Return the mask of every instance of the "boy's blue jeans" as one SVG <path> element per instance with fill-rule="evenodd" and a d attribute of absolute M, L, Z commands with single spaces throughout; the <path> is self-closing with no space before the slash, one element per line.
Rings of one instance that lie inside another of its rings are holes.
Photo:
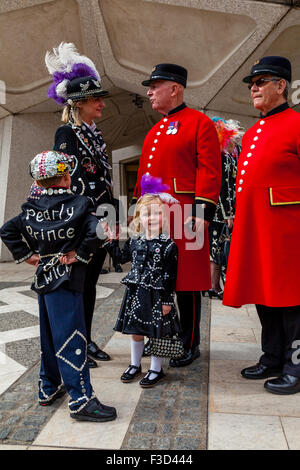
<path fill-rule="evenodd" d="M 86 331 L 84 317 L 83 299 L 82 294 L 61 287 L 52 292 L 38 295 L 40 319 L 41 363 L 39 386 L 39 400 L 51 399 L 60 389 L 63 383 L 70 396 L 69 406 L 71 413 L 79 411 L 93 395 L 93 390 L 90 381 L 89 367 L 87 361 L 87 352 Z"/>

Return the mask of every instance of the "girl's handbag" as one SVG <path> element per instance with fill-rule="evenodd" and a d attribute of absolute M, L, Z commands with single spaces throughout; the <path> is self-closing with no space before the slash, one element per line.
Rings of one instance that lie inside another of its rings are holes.
<path fill-rule="evenodd" d="M 163 357 L 178 358 L 183 356 L 184 352 L 183 340 L 177 335 L 172 338 L 167 337 L 156 339 L 158 338 L 150 338 L 146 344 L 144 348 L 144 354 L 148 356 L 149 355 L 153 355 L 159 357 Z"/>

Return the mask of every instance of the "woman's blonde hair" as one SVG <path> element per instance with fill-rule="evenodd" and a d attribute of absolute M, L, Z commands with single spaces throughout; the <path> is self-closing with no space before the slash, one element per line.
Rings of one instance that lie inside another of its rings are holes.
<path fill-rule="evenodd" d="M 79 127 L 82 125 L 82 120 L 80 114 L 80 109 L 75 102 L 72 106 L 68 104 L 64 107 L 61 120 L 66 124 L 70 121 L 70 120 L 74 122 L 75 125 Z"/>
<path fill-rule="evenodd" d="M 166 211 L 166 206 L 162 200 L 160 199 L 158 195 L 146 194 L 144 196 L 140 197 L 136 204 L 135 208 L 134 213 L 133 219 L 129 227 L 130 236 L 137 236 L 143 233 L 144 231 L 142 224 L 140 222 L 140 214 L 143 207 L 149 206 L 152 204 L 159 204 L 162 210 L 162 224 L 161 233 L 169 234 L 170 228 L 168 219 Z"/>

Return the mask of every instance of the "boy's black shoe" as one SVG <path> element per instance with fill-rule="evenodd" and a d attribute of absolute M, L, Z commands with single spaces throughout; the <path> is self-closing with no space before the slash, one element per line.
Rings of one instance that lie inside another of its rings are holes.
<path fill-rule="evenodd" d="M 46 400 L 39 400 L 39 405 L 44 406 L 49 406 L 53 404 L 55 400 L 65 395 L 67 392 L 64 386 L 63 386 L 50 398 L 52 399 Z"/>
<path fill-rule="evenodd" d="M 82 410 L 76 413 L 70 413 L 70 417 L 74 419 L 82 421 L 103 422 L 110 421 L 116 419 L 117 415 L 116 410 L 114 407 L 107 406 L 101 403 L 97 398 L 92 398 L 86 405 Z"/>

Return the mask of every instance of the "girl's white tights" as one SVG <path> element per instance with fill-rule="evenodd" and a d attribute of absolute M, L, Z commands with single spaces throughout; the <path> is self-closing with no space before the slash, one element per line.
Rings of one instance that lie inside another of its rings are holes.
<path fill-rule="evenodd" d="M 138 367 L 140 366 L 143 353 L 144 345 L 144 341 L 136 341 L 131 338 L 131 365 Z M 160 372 L 162 367 L 162 358 L 160 357 L 155 356 L 151 356 L 151 361 L 150 370 L 157 371 L 155 372 Z M 150 380 L 154 379 L 158 375 L 151 373 L 149 377 Z M 135 371 L 133 368 L 130 372 L 130 373 L 134 373 Z"/>
<path fill-rule="evenodd" d="M 140 341 L 134 341 L 131 337 L 131 365 L 138 367 L 140 366 L 144 347 L 144 340 Z M 132 371 L 131 369 L 131 373 L 133 373 L 135 372 L 134 368 Z"/>
<path fill-rule="evenodd" d="M 155 356 L 151 356 L 151 361 L 150 370 L 157 371 L 155 372 L 160 372 L 162 367 L 162 358 L 160 357 Z M 152 380 L 157 377 L 157 374 L 155 374 L 151 373 L 149 377 L 150 380 Z"/>

